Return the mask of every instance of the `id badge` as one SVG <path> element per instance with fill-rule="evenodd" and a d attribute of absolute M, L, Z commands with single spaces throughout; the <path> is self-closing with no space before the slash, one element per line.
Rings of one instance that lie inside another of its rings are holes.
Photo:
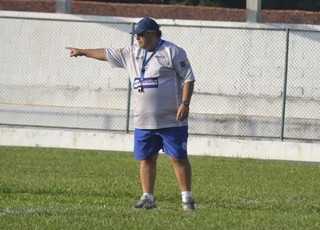
<path fill-rule="evenodd" d="M 143 91 L 144 93 L 143 85 L 141 81 L 137 82 L 136 86 L 138 90 L 138 92 L 142 93 Z"/>

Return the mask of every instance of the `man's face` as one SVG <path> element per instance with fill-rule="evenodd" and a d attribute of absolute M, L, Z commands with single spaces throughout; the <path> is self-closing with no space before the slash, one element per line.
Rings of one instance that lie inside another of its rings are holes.
<path fill-rule="evenodd" d="M 153 38 L 155 31 L 145 31 L 145 32 L 138 34 L 136 34 L 136 39 L 138 44 L 140 48 L 146 49 L 151 48 L 149 47 L 153 45 Z"/>

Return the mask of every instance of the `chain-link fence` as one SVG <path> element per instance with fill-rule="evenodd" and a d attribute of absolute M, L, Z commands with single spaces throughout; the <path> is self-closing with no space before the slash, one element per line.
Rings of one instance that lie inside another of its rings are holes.
<path fill-rule="evenodd" d="M 160 21 L 163 39 L 172 41 L 186 50 L 196 76 L 195 89 L 190 108 L 189 130 L 191 134 L 239 137 L 297 139 L 320 141 L 320 88 L 318 60 L 320 49 L 320 31 L 313 30 L 262 27 L 258 28 L 238 26 L 196 25 L 175 25 Z M 63 20 L 1 17 L 0 22 L 3 29 L 1 38 L 0 81 L 0 125 L 48 127 L 67 129 L 109 130 L 129 132 L 133 130 L 130 84 L 125 71 L 120 69 L 112 69 L 108 63 L 86 58 L 69 58 L 69 53 L 63 46 L 87 48 L 111 47 L 120 48 L 133 43 L 134 39 L 129 33 L 135 24 L 119 20 L 107 22 L 84 20 Z"/>

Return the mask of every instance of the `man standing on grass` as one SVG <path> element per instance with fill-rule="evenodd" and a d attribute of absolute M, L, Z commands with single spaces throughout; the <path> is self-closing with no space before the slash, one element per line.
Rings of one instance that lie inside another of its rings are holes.
<path fill-rule="evenodd" d="M 133 89 L 134 121 L 135 121 L 134 140 L 134 153 L 135 159 L 140 161 L 140 176 L 143 194 L 134 208 L 139 209 L 151 209 L 156 207 L 154 195 L 154 189 L 156 178 L 156 168 L 158 155 L 161 148 L 170 157 L 174 170 L 177 179 L 180 187 L 182 199 L 182 208 L 187 211 L 195 211 L 194 201 L 191 190 L 191 167 L 188 159 L 187 150 L 189 105 L 193 91 L 195 78 L 190 63 L 184 50 L 171 42 L 161 39 L 162 33 L 157 22 L 150 18 L 143 18 L 131 33 L 135 35 L 137 44 L 121 49 L 104 48 L 92 49 L 82 49 L 66 47 L 70 52 L 71 57 L 83 56 L 100 60 L 109 61 L 112 67 L 117 67 L 126 69 L 129 74 Z"/>

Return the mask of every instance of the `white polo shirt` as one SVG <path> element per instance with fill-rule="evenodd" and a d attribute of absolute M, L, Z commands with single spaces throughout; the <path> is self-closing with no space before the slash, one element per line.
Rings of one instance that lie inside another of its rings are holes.
<path fill-rule="evenodd" d="M 152 57 L 145 67 L 145 72 L 143 77 L 143 81 L 141 81 L 143 62 L 145 58 L 145 52 L 147 60 L 154 52 L 147 52 L 139 47 L 138 45 L 134 45 L 121 49 L 106 48 L 106 57 L 112 67 L 124 68 L 128 72 L 133 88 L 133 104 L 135 128 L 144 129 L 156 129 L 189 125 L 187 119 L 181 122 L 176 120 L 177 111 L 181 103 L 183 83 L 195 81 L 195 78 L 190 63 L 184 50 L 171 42 L 164 41 Z M 138 92 L 140 84 L 142 84 L 143 92 Z"/>

